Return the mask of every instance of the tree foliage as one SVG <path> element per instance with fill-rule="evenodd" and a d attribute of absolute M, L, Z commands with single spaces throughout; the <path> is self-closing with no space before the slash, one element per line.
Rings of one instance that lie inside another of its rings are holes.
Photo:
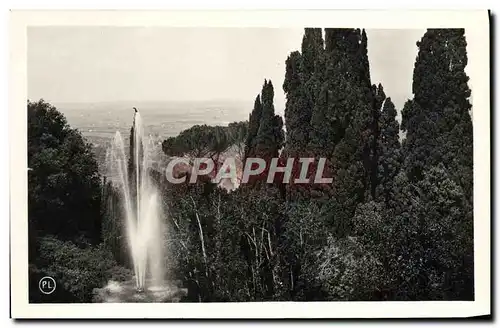
<path fill-rule="evenodd" d="M 111 252 L 102 244 L 96 246 L 84 245 L 78 246 L 69 241 L 64 242 L 54 237 L 47 236 L 39 239 L 39 253 L 37 259 L 37 265 L 30 265 L 30 301 L 35 302 L 91 302 L 94 288 L 99 288 L 106 284 L 109 279 L 131 279 L 131 273 L 127 269 L 118 267 L 112 256 Z M 56 289 L 53 294 L 45 295 L 41 294 L 38 289 L 38 283 L 41 278 L 47 276 L 53 277 L 57 284 Z"/>
<path fill-rule="evenodd" d="M 95 242 L 100 242 L 100 203 L 101 187 L 97 164 L 92 151 L 91 145 L 86 142 L 78 131 L 69 127 L 63 115 L 51 105 L 41 100 L 37 102 L 28 102 L 28 216 L 33 228 L 37 230 L 40 236 L 47 234 L 52 234 L 62 239 L 70 240 L 80 236 Z"/>
<path fill-rule="evenodd" d="M 65 118 L 55 107 L 41 100 L 36 102 L 28 102 L 28 216 L 29 238 L 29 298 L 31 302 L 90 302 L 92 298 L 92 289 L 103 285 L 116 272 L 122 270 L 117 267 L 109 249 L 102 244 L 101 182 L 91 145 L 86 142 L 78 131 L 69 127 Z M 41 294 L 38 285 L 39 280 L 45 276 L 51 276 L 57 281 L 57 290 L 49 295 Z"/>
<path fill-rule="evenodd" d="M 282 147 L 284 140 L 283 121 L 279 115 L 275 115 L 274 102 L 274 89 L 271 81 L 265 80 L 260 96 L 257 96 L 254 108 L 250 116 L 249 125 L 249 134 L 247 140 L 246 157 L 258 157 L 266 159 L 277 157 Z"/>
<path fill-rule="evenodd" d="M 258 157 L 269 163 L 271 158 L 280 157 L 281 165 L 290 157 L 326 158 L 325 174 L 334 179 L 332 184 L 285 185 L 277 180 L 270 184 L 253 182 L 229 192 L 205 180 L 192 184 L 170 184 L 160 172 L 152 172 L 161 191 L 167 229 L 165 240 L 170 251 L 166 256 L 169 279 L 179 279 L 189 292 L 185 300 L 193 302 L 208 301 L 431 300 L 470 300 L 474 298 L 472 121 L 468 78 L 464 70 L 467 64 L 466 40 L 463 29 L 429 29 L 417 44 L 419 48 L 413 75 L 413 98 L 407 100 L 401 111 L 401 128 L 407 135 L 401 140 L 398 110 L 381 84 L 372 84 L 368 56 L 368 38 L 365 30 L 354 28 L 305 28 L 300 51 L 293 51 L 287 58 L 283 89 L 286 94 L 285 120 L 286 138 L 281 117 L 275 113 L 273 83 L 266 79 L 247 122 L 234 122 L 226 126 L 196 125 L 162 142 L 162 149 L 169 156 L 208 157 L 217 160 L 222 153 L 234 150 L 241 158 Z M 29 193 L 30 261 L 32 274 L 57 274 L 65 287 L 57 298 L 67 300 L 88 300 L 90 287 L 102 285 L 114 270 L 124 277 L 128 274 L 117 265 L 129 266 L 118 209 L 121 201 L 112 184 L 106 181 L 101 185 L 91 150 L 77 131 L 71 129 L 54 107 L 42 101 L 28 104 L 28 121 Z M 293 170 L 292 179 L 300 172 L 297 165 Z M 314 174 L 316 167 L 311 167 L 307 179 Z"/>
<path fill-rule="evenodd" d="M 186 156 L 190 158 L 197 158 L 208 157 L 214 159 L 229 149 L 234 146 L 238 154 L 243 153 L 243 149 L 248 129 L 248 124 L 245 120 L 241 122 L 235 122 L 231 123 L 227 126 L 196 125 L 186 130 L 184 130 L 177 136 L 171 137 L 163 141 L 162 146 L 163 151 L 168 155 L 173 156 Z"/>

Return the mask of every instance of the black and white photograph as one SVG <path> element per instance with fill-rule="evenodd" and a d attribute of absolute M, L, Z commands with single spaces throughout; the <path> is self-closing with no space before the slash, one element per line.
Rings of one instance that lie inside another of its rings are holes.
<path fill-rule="evenodd" d="M 318 304 L 333 309 L 351 305 L 388 306 L 385 316 L 399 316 L 388 309 L 401 303 L 413 311 L 432 302 L 448 306 L 455 316 L 467 315 L 465 306 L 484 305 L 481 310 L 490 311 L 489 127 L 488 12 L 460 13 L 464 21 L 436 24 L 438 14 L 429 12 L 430 23 L 425 24 L 425 12 L 419 12 L 420 23 L 399 27 L 375 13 L 371 22 L 354 13 L 349 25 L 338 23 L 339 12 L 288 24 L 211 24 L 193 23 L 195 16 L 181 24 L 146 24 L 139 14 L 133 23 L 107 24 L 88 24 L 91 16 L 81 12 L 87 23 L 62 19 L 62 23 L 23 25 L 24 53 L 18 60 L 25 75 L 24 92 L 16 93 L 19 128 L 10 132 L 19 135 L 15 172 L 22 189 L 10 196 L 21 204 L 11 213 L 12 297 L 27 306 L 85 303 L 97 310 L 103 302 L 117 305 L 111 317 L 132 316 L 118 309 L 123 302 L 132 310 L 144 303 L 164 304 L 165 309 L 199 304 L 222 304 L 217 316 L 232 316 L 227 306 L 303 304 L 309 308 Z M 315 313 L 313 317 L 370 316 L 353 308 L 352 313 Z M 52 309 L 50 316 L 66 316 Z M 257 11 L 242 20 L 260 16 Z M 251 316 L 267 317 L 256 310 Z M 15 288 L 23 284 L 24 294 Z"/>

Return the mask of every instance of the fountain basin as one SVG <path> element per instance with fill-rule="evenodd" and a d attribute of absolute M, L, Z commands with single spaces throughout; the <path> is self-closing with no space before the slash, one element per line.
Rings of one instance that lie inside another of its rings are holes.
<path fill-rule="evenodd" d="M 123 282 L 109 281 L 105 287 L 94 289 L 93 294 L 94 294 L 93 301 L 95 303 L 141 303 L 164 302 L 179 302 L 187 293 L 187 289 L 178 287 L 171 282 L 165 281 L 160 284 L 154 284 L 150 281 L 146 281 L 146 287 L 139 289 L 136 286 L 135 279 Z"/>

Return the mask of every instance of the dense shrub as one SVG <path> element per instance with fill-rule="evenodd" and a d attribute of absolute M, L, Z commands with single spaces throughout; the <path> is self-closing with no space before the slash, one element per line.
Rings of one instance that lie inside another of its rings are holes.
<path fill-rule="evenodd" d="M 118 267 L 113 259 L 112 254 L 102 246 L 104 245 L 80 247 L 69 241 L 62 241 L 53 237 L 48 236 L 39 239 L 39 256 L 35 264 L 30 267 L 30 279 L 32 283 L 37 285 L 40 278 L 44 276 L 48 276 L 53 277 L 57 284 L 56 291 L 49 295 L 42 294 L 38 291 L 32 290 L 30 294 L 32 297 L 31 301 L 50 302 L 90 302 L 92 298 L 92 291 L 94 288 L 101 287 L 106 284 L 109 279 L 124 279 L 130 276 L 126 269 Z"/>

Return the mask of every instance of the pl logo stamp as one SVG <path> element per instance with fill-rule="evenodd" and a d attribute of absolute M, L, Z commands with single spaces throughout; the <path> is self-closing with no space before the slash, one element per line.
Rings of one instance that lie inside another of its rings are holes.
<path fill-rule="evenodd" d="M 39 282 L 39 289 L 43 294 L 47 294 L 47 295 L 51 294 L 55 291 L 56 287 L 56 283 L 54 279 L 52 277 L 46 276 L 42 278 L 41 278 Z"/>

